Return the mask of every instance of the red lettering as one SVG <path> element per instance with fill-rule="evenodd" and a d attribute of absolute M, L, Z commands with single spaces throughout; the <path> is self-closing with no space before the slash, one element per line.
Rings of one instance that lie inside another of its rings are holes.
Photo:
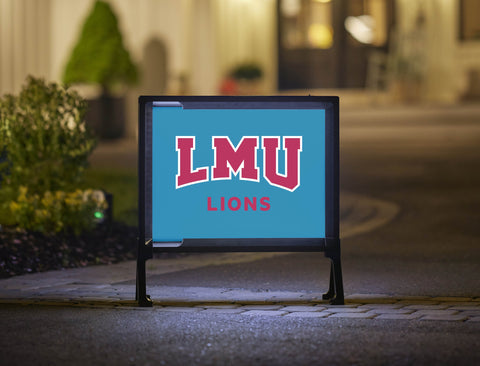
<path fill-rule="evenodd" d="M 257 207 L 257 198 L 255 197 L 251 200 L 247 197 L 245 197 L 244 200 L 244 210 L 247 211 L 248 211 L 249 207 L 248 209 L 249 205 L 250 207 L 253 211 L 256 211 Z"/>
<path fill-rule="evenodd" d="M 220 211 L 225 211 L 225 204 L 230 211 L 238 211 L 243 207 L 244 211 L 249 211 L 250 209 L 257 212 L 257 202 L 260 201 L 260 211 L 268 211 L 271 207 L 270 202 L 270 197 L 263 197 L 258 200 L 257 197 L 244 197 L 243 200 L 237 197 L 232 197 L 228 199 L 222 196 L 220 199 Z M 207 211 L 218 211 L 218 207 L 214 203 L 212 197 L 207 197 Z"/>
<path fill-rule="evenodd" d="M 187 136 L 176 136 L 176 150 L 178 153 L 178 172 L 176 176 L 176 188 L 178 188 L 202 182 L 208 181 L 208 168 L 206 167 L 194 170 L 192 169 L 193 159 L 193 150 L 195 150 L 195 137 Z"/>
<path fill-rule="evenodd" d="M 280 139 L 280 137 L 262 137 L 262 147 L 264 150 L 264 171 L 263 173 L 266 180 L 272 185 L 288 190 L 292 192 L 300 186 L 300 153 L 302 150 L 302 137 L 283 137 L 283 149 L 285 152 L 285 174 L 280 174 L 278 167 L 278 154 Z"/>
<path fill-rule="evenodd" d="M 261 204 L 260 210 L 262 211 L 266 211 L 270 210 L 270 204 L 269 202 L 270 198 L 268 197 L 262 197 L 260 200 L 260 206 Z"/>
<path fill-rule="evenodd" d="M 208 202 L 207 207 L 208 205 L 208 211 L 217 211 L 217 208 L 216 207 L 212 207 L 212 198 L 210 197 L 208 197 L 207 202 Z"/>
<path fill-rule="evenodd" d="M 240 209 L 242 205 L 241 200 L 237 197 L 233 197 L 228 200 L 228 206 L 230 210 L 235 211 L 236 211 Z M 235 206 L 231 203 L 236 202 L 236 206 Z"/>
<path fill-rule="evenodd" d="M 237 147 L 234 147 L 229 138 L 230 137 L 214 136 L 212 139 L 212 147 L 215 151 L 214 159 L 216 160 L 212 170 L 212 180 L 228 179 L 232 179 L 232 173 L 237 176 L 240 170 L 240 178 L 243 180 L 259 181 L 259 170 L 257 166 L 257 159 L 258 137 L 243 137 Z"/>
<path fill-rule="evenodd" d="M 212 180 L 225 180 L 232 179 L 232 173 L 236 176 L 240 175 L 240 180 L 260 181 L 257 163 L 257 153 L 259 142 L 259 136 L 244 136 L 235 147 L 227 136 L 212 136 L 212 147 L 214 151 L 214 164 L 211 168 Z M 283 136 L 283 148 L 285 165 L 284 169 L 279 169 L 280 137 L 276 136 L 262 137 L 263 161 L 263 178 L 271 185 L 293 192 L 300 186 L 300 154 L 302 150 L 302 136 Z M 195 136 L 176 136 L 176 150 L 178 154 L 178 171 L 176 177 L 176 189 L 189 185 L 209 181 L 209 167 L 193 168 L 193 152 L 195 148 Z M 256 202 L 248 201 L 243 204 L 247 209 L 256 207 Z M 225 208 L 224 200 L 220 208 L 223 212 Z"/>

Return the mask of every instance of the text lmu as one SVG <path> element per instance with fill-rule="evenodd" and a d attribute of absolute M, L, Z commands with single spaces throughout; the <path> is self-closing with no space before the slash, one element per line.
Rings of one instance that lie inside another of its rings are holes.
<path fill-rule="evenodd" d="M 195 141 L 195 136 L 176 136 L 176 150 L 178 154 L 178 171 L 176 177 L 176 189 L 191 185 L 209 181 L 211 176 L 211 180 L 231 180 L 233 174 L 241 180 L 260 182 L 260 169 L 257 163 L 257 155 L 260 137 L 256 136 L 244 136 L 235 147 L 227 136 L 212 136 L 212 143 L 214 164 L 210 167 L 193 168 L 194 156 L 193 152 L 196 148 Z M 269 184 L 292 192 L 300 186 L 300 153 L 302 149 L 302 136 L 284 136 L 282 141 L 285 158 L 285 174 L 279 173 L 278 164 L 278 155 L 280 147 L 280 136 L 261 136 L 261 148 L 263 152 L 263 177 Z"/>

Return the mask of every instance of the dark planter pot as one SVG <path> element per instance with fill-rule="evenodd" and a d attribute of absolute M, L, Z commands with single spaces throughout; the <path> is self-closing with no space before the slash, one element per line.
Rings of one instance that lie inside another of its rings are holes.
<path fill-rule="evenodd" d="M 123 137 L 125 132 L 125 97 L 115 97 L 107 94 L 103 94 L 97 98 L 88 100 L 88 109 L 86 115 L 86 123 L 94 132 L 99 139 L 117 139 Z"/>

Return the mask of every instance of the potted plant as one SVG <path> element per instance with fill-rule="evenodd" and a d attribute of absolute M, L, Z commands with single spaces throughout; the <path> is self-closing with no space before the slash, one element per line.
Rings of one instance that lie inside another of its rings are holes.
<path fill-rule="evenodd" d="M 138 73 L 136 65 L 132 61 L 130 55 L 123 42 L 122 35 L 119 29 L 117 18 L 110 5 L 105 1 L 97 0 L 85 21 L 79 38 L 74 48 L 64 71 L 63 80 L 66 84 L 92 84 L 100 86 L 101 92 L 98 98 L 89 100 L 89 108 L 86 119 L 98 135 L 103 138 L 117 138 L 123 136 L 125 123 L 124 98 L 119 96 L 126 86 L 135 84 L 138 79 Z"/>
<path fill-rule="evenodd" d="M 259 94 L 261 80 L 263 76 L 263 72 L 261 68 L 257 63 L 252 62 L 240 63 L 232 69 L 227 77 L 223 82 L 221 86 L 221 93 L 225 95 L 254 95 Z"/>

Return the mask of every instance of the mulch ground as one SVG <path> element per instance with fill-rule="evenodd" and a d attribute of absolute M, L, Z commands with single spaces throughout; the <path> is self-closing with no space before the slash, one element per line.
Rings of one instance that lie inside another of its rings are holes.
<path fill-rule="evenodd" d="M 114 222 L 108 225 L 100 225 L 93 231 L 76 236 L 66 234 L 50 235 L 34 232 L 19 231 L 13 228 L 4 227 L 0 229 L 0 278 L 5 278 L 17 275 L 66 268 L 82 267 L 95 264 L 109 264 L 136 258 L 136 251 L 138 231 L 136 227 L 132 227 L 121 223 Z"/>

